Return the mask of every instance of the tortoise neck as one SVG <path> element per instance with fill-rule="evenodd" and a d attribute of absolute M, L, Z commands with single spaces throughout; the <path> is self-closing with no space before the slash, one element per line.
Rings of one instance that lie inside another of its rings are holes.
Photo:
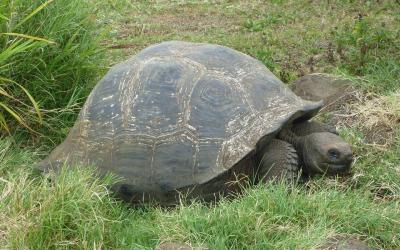
<path fill-rule="evenodd" d="M 308 173 L 310 172 L 308 167 L 310 164 L 309 159 L 306 154 L 307 149 L 306 136 L 299 136 L 294 133 L 291 129 L 290 127 L 286 127 L 282 129 L 278 135 L 278 138 L 282 140 L 286 141 L 292 144 L 296 150 L 299 157 L 299 164 L 304 173 Z"/>
<path fill-rule="evenodd" d="M 288 142 L 292 144 L 298 152 L 301 151 L 302 145 L 302 138 L 301 136 L 297 136 L 291 129 L 290 127 L 285 127 L 279 132 L 278 137 L 280 139 Z"/>

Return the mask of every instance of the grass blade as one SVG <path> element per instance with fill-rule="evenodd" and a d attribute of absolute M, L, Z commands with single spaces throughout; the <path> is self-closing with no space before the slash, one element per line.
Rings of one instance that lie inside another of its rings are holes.
<path fill-rule="evenodd" d="M 0 81 L 6 82 L 15 83 L 13 80 L 6 78 L 0 76 Z"/>
<path fill-rule="evenodd" d="M 8 126 L 7 125 L 6 121 L 2 113 L 0 111 L 0 128 L 3 128 L 9 135 L 11 134 Z"/>
<path fill-rule="evenodd" d="M 20 40 L 18 41 L 16 41 L 3 50 L 0 54 L 0 63 L 6 63 L 8 59 L 16 55 L 16 54 L 24 52 L 31 48 L 32 48 L 39 45 L 40 42 L 30 40 L 23 42 Z"/>
<path fill-rule="evenodd" d="M 25 123 L 21 117 L 14 111 L 6 105 L 4 103 L 0 102 L 0 106 L 16 119 L 20 124 L 24 125 Z"/>
<path fill-rule="evenodd" d="M 4 88 L 0 87 L 0 95 L 2 95 L 10 98 L 11 97 Z"/>
<path fill-rule="evenodd" d="M 47 1 L 34 10 L 34 11 L 27 16 L 20 22 L 14 27 L 14 31 L 16 29 L 27 21 L 36 14 L 43 9 L 52 2 L 55 0 L 50 0 L 48 1 Z"/>
<path fill-rule="evenodd" d="M 42 124 L 43 120 L 42 121 L 42 116 L 38 104 L 29 92 L 28 90 L 21 85 L 14 81 L 13 80 L 2 77 L 0 77 L 0 81 L 3 81 L 12 83 L 16 85 L 21 89 L 23 90 L 23 91 L 29 99 L 32 104 L 39 119 L 39 123 Z M 11 95 L 7 93 L 7 92 L 4 88 L 0 87 L 0 95 L 6 96 L 10 98 L 14 99 Z"/>
<path fill-rule="evenodd" d="M 9 21 L 10 19 L 5 16 L 1 14 L 0 15 L 0 19 L 3 19 Z"/>
<path fill-rule="evenodd" d="M 0 33 L 3 35 L 15 36 L 24 38 L 36 41 L 41 41 L 51 44 L 56 44 L 56 42 L 52 41 L 42 38 L 28 35 L 24 34 L 16 33 Z"/>
<path fill-rule="evenodd" d="M 43 120 L 42 122 L 42 117 L 39 107 L 37 103 L 28 91 L 21 85 L 17 83 L 14 83 L 21 88 L 28 97 L 32 104 L 36 112 L 39 119 L 39 123 L 42 124 Z"/>
<path fill-rule="evenodd" d="M 14 111 L 9 107 L 3 103 L 1 101 L 0 103 L 0 107 L 4 107 L 2 108 L 9 113 L 13 118 L 19 122 L 17 123 L 19 123 L 29 130 L 34 133 L 38 133 L 28 126 L 21 116 Z"/>

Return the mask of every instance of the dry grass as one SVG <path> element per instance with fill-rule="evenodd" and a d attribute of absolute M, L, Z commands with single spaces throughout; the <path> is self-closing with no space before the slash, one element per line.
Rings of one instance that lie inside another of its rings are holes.
<path fill-rule="evenodd" d="M 371 93 L 364 93 L 360 91 L 356 92 L 352 92 L 352 101 L 343 105 L 338 109 L 333 112 L 333 119 L 341 126 L 352 128 L 357 127 L 364 135 L 367 143 L 372 144 L 378 148 L 385 150 L 389 148 L 397 141 L 395 137 L 400 125 L 400 92 L 397 91 L 386 96 L 381 96 Z"/>

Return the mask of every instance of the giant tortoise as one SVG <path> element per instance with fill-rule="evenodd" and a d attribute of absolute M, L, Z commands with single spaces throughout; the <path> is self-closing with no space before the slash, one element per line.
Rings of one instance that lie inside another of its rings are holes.
<path fill-rule="evenodd" d="M 53 150 L 49 156 L 38 165 L 41 170 L 58 169 L 65 161 L 69 164 L 94 165 L 101 174 L 113 173 L 123 179 L 112 188 L 120 197 L 134 204 L 152 200 L 161 204 L 172 204 L 176 202 L 179 192 L 185 191 L 188 196 L 208 200 L 237 191 L 239 181 L 248 176 L 253 182 L 296 179 L 299 171 L 309 175 L 317 173 L 334 174 L 345 172 L 351 167 L 352 153 L 350 146 L 337 135 L 334 128 L 308 120 L 316 114 L 323 104 L 319 102 L 306 101 L 297 96 L 289 89 L 259 61 L 242 53 L 223 46 L 209 44 L 169 41 L 148 47 L 130 59 L 113 67 L 92 91 L 83 107 L 75 124 L 65 141 Z"/>

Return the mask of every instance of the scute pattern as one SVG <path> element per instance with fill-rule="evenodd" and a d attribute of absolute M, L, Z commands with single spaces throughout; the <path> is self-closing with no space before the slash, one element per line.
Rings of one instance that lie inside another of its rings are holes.
<path fill-rule="evenodd" d="M 164 60 L 151 60 L 151 62 L 146 63 L 139 74 L 139 79 L 141 83 L 141 90 L 136 100 L 127 107 L 131 109 L 131 113 L 135 119 L 131 124 L 136 126 L 136 130 L 149 135 L 158 136 L 169 131 L 177 130 L 178 121 L 182 114 L 184 107 L 179 102 L 179 97 L 175 91 L 179 88 L 180 81 L 183 77 L 184 74 L 183 69 L 179 64 L 173 61 L 171 62 Z"/>
<path fill-rule="evenodd" d="M 198 82 L 193 92 L 190 102 L 190 113 L 189 124 L 195 128 L 199 137 L 204 138 L 214 138 L 223 139 L 231 136 L 232 135 L 227 129 L 227 124 L 236 119 L 240 119 L 247 115 L 250 111 L 239 91 L 233 86 L 226 84 L 226 79 L 219 79 L 212 75 L 204 75 Z"/>
<path fill-rule="evenodd" d="M 213 72 L 219 72 L 225 75 L 237 78 L 248 73 L 253 65 L 255 60 L 239 52 L 229 48 L 222 46 L 217 45 L 203 44 L 197 48 L 189 50 L 185 53 L 183 52 L 186 57 L 192 60 L 205 66 L 208 71 Z"/>
<path fill-rule="evenodd" d="M 227 172 L 241 161 L 240 167 L 252 167 L 253 161 L 248 157 L 254 153 L 258 142 L 267 143 L 284 124 L 304 115 L 309 115 L 319 109 L 322 104 L 304 101 L 293 94 L 286 86 L 258 61 L 237 51 L 219 45 L 201 44 L 173 41 L 155 45 L 145 49 L 134 57 L 113 67 L 94 89 L 86 102 L 74 127 L 65 141 L 54 150 L 40 165 L 42 169 L 56 167 L 64 161 L 95 164 L 103 174 L 109 170 L 125 179 L 117 185 L 129 196 L 147 194 L 164 199 L 170 199 L 166 194 L 171 191 L 200 184 L 211 184 L 213 179 L 219 180 L 212 185 L 217 186 L 222 184 Z"/>
<path fill-rule="evenodd" d="M 202 183 L 206 180 L 209 180 L 220 173 L 220 169 L 215 168 L 221 147 L 222 140 L 202 140 L 198 145 L 198 152 L 196 156 L 196 160 L 195 164 L 194 175 L 196 180 L 195 183 Z"/>
<path fill-rule="evenodd" d="M 139 178 L 146 182 L 150 183 L 152 175 L 151 164 L 152 159 L 148 156 L 153 154 L 153 149 L 152 145 L 138 141 L 132 141 L 134 142 L 120 140 L 115 143 L 114 154 L 114 159 L 113 164 L 118 167 L 113 170 L 119 176 L 125 177 L 127 181 L 131 181 L 131 185 L 135 183 L 134 180 Z M 137 169 L 131 166 L 142 166 L 139 172 Z M 141 186 L 137 185 L 135 188 L 138 190 L 142 190 Z"/>
<path fill-rule="evenodd" d="M 153 156 L 153 162 L 152 166 L 154 182 L 163 190 L 172 190 L 177 188 L 176 183 L 181 183 L 182 186 L 187 186 L 192 184 L 194 180 L 194 160 L 193 156 L 195 153 L 195 147 L 192 141 L 182 135 L 180 136 L 174 137 L 167 141 L 157 144 Z M 169 176 L 169 178 L 165 178 L 165 176 Z M 169 166 L 171 167 L 164 167 Z"/>

